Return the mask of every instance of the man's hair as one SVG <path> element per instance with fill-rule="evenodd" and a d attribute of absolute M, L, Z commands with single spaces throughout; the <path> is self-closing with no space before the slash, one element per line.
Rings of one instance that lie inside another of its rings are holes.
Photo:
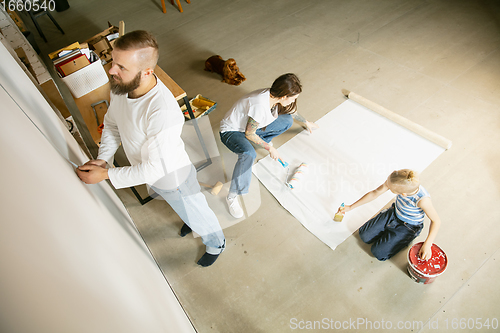
<path fill-rule="evenodd" d="M 159 49 L 158 44 L 156 39 L 150 32 L 142 30 L 136 30 L 131 32 L 127 33 L 115 40 L 113 47 L 117 49 L 125 51 L 134 50 L 140 50 L 144 49 L 146 51 L 140 53 L 139 56 L 141 61 L 142 69 L 150 68 L 154 69 L 157 63 L 159 56 Z"/>

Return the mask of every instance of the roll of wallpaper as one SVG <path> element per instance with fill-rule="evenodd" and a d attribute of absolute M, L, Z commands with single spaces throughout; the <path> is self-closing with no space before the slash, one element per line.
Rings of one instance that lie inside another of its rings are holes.
<path fill-rule="evenodd" d="M 286 185 L 291 189 L 296 189 L 299 184 L 302 179 L 303 181 L 304 176 L 308 169 L 308 165 L 305 163 L 301 163 L 300 165 L 292 176 L 290 180 Z"/>
<path fill-rule="evenodd" d="M 379 105 L 374 102 L 367 99 L 362 96 L 348 90 L 342 88 L 342 92 L 345 96 L 354 101 L 383 116 L 388 119 L 408 129 L 445 149 L 450 149 L 452 145 L 452 141 L 436 133 L 397 114 Z"/>

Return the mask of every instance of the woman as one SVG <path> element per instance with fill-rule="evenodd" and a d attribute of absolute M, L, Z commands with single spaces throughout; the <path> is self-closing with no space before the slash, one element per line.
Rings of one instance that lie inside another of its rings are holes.
<path fill-rule="evenodd" d="M 270 88 L 256 90 L 238 100 L 227 113 L 221 122 L 220 133 L 222 142 L 232 151 L 238 155 L 238 159 L 234 169 L 229 193 L 226 199 L 232 216 L 236 218 L 244 217 L 243 211 L 237 199 L 238 195 L 248 193 L 251 180 L 251 169 L 256 156 L 255 150 L 251 143 L 258 145 L 269 151 L 270 156 L 275 160 L 281 159 L 278 152 L 273 146 L 271 140 L 291 127 L 294 119 L 305 124 L 309 132 L 318 127 L 315 123 L 309 122 L 297 113 L 297 107 L 296 100 L 302 91 L 302 87 L 298 78 L 295 74 L 288 73 L 277 78 Z"/>

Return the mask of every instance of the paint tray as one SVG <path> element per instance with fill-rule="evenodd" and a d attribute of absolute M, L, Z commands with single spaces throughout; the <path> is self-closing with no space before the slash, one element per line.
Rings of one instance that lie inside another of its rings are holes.
<path fill-rule="evenodd" d="M 215 110 L 217 103 L 199 94 L 189 101 L 192 110 L 195 117 L 196 118 L 206 115 Z M 191 118 L 188 112 L 186 105 L 182 105 L 181 109 L 186 119 L 190 120 Z"/>

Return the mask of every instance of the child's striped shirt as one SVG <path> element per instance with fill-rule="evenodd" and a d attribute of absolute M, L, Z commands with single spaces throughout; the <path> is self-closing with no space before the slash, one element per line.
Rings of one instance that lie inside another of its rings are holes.
<path fill-rule="evenodd" d="M 398 195 L 395 203 L 396 213 L 397 217 L 404 222 L 415 225 L 423 223 L 425 215 L 424 211 L 420 208 L 417 205 L 420 200 L 425 197 L 431 197 L 427 191 L 423 186 L 419 186 L 419 190 L 416 194 L 409 196 Z"/>

